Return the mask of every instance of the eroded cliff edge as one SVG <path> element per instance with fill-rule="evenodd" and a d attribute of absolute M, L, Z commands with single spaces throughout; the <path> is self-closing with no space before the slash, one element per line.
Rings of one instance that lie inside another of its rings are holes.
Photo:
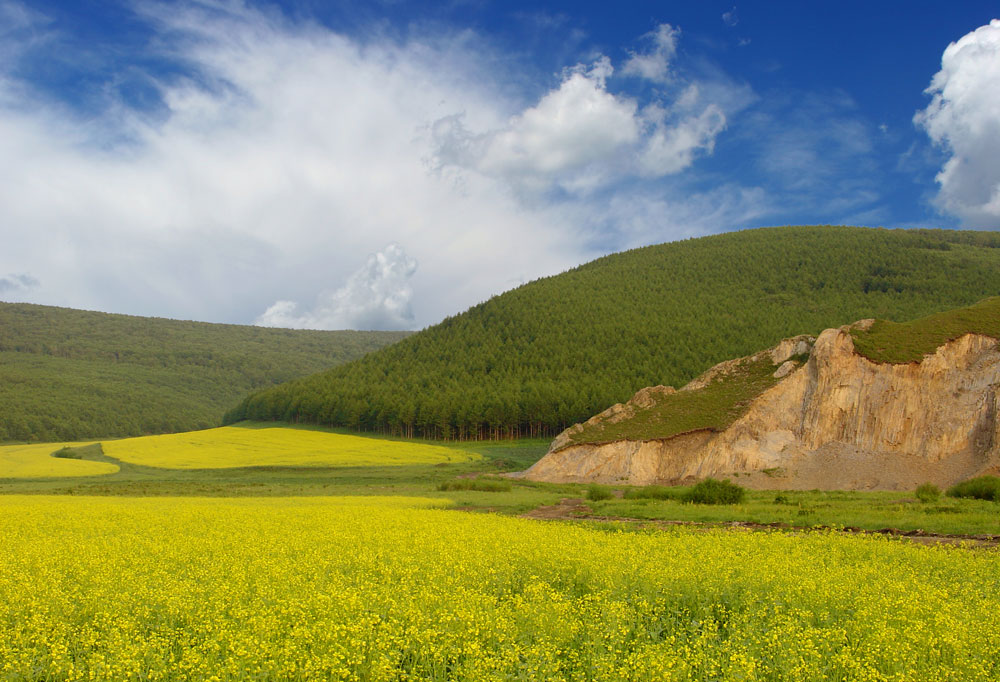
<path fill-rule="evenodd" d="M 1000 347 L 993 337 L 969 333 L 946 343 L 920 361 L 903 364 L 878 364 L 856 353 L 849 326 L 824 331 L 809 349 L 809 337 L 797 337 L 747 359 L 722 363 L 680 390 L 700 390 L 738 363 L 769 357 L 776 382 L 742 407 L 742 415 L 724 428 L 692 430 L 669 437 L 596 443 L 573 442 L 585 428 L 639 415 L 657 393 L 667 395 L 674 390 L 664 387 L 644 389 L 625 405 L 618 405 L 558 436 L 545 457 L 523 474 L 526 479 L 555 482 L 593 482 L 638 485 L 683 483 L 707 477 L 734 477 L 741 484 L 757 488 L 808 489 L 911 489 L 925 481 L 946 486 L 976 475 L 1000 472 L 996 391 L 1000 378 Z"/>

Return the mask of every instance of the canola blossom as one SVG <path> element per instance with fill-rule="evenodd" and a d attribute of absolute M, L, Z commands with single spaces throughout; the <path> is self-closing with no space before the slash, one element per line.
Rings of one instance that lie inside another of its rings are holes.
<path fill-rule="evenodd" d="M 306 428 L 229 426 L 199 431 L 149 436 L 103 442 L 103 449 L 105 454 L 125 462 L 172 469 L 195 469 L 258 466 L 382 466 L 460 462 L 477 459 L 478 455 L 450 448 L 419 443 L 403 442 L 334 433 Z"/>
<path fill-rule="evenodd" d="M 917 546 L 878 537 L 680 530 L 647 534 L 428 508 L 442 501 L 399 498 L 77 498 L 11 496 L 0 499 L 0 680 L 994 680 L 1000 677 L 1000 557 L 993 551 Z"/>
<path fill-rule="evenodd" d="M 87 443 L 48 443 L 42 444 L 0 446 L 0 479 L 5 478 L 71 477 L 100 475 L 114 473 L 120 469 L 117 465 L 104 462 L 52 457 L 53 453 L 66 446 L 71 447 L 83 445 Z"/>

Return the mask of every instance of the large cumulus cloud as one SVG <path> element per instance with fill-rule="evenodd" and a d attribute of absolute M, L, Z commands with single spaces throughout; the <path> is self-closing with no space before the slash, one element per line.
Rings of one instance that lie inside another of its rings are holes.
<path fill-rule="evenodd" d="M 469 31 L 414 32 L 406 38 L 343 35 L 324 26 L 235 2 L 138 3 L 132 18 L 150 30 L 152 54 L 142 54 L 124 81 L 143 82 L 156 106 L 137 107 L 113 75 L 83 112 L 34 88 L 18 66 L 59 53 L 69 62 L 77 45 L 64 46 L 46 18 L 15 2 L 0 0 L 0 15 L 17 18 L 16 32 L 6 34 L 0 78 L 0 266 L 4 296 L 73 307 L 203 320 L 300 326 L 421 327 L 524 281 L 563 270 L 608 251 L 724 229 L 760 212 L 760 196 L 727 186 L 701 193 L 699 200 L 731 207 L 724 225 L 689 210 L 684 190 L 629 184 L 680 172 L 711 151 L 726 117 L 710 87 L 684 82 L 642 101 L 613 88 L 614 65 L 604 56 L 566 69 L 532 98 L 499 86 L 519 62 Z M 676 30 L 662 26 L 628 59 L 623 80 L 669 81 Z M 628 207 L 628 216 L 608 214 L 610 205 Z M 145 63 L 170 66 L 143 71 Z"/>
<path fill-rule="evenodd" d="M 942 209 L 961 218 L 965 224 L 975 227 L 1000 227 L 1000 20 L 995 19 L 951 44 L 944 51 L 940 70 L 933 78 L 926 92 L 932 96 L 932 102 L 915 116 L 915 122 L 926 130 L 931 139 L 946 150 L 949 157 L 936 177 L 940 187 L 938 202 Z"/>

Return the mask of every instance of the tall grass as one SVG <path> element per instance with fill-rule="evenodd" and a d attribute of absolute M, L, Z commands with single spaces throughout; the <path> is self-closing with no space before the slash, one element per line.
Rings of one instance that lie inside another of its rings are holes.
<path fill-rule="evenodd" d="M 481 477 L 476 478 L 462 479 L 457 479 L 440 483 L 438 486 L 438 491 L 470 491 L 493 492 L 509 492 L 512 488 L 510 481 Z"/>

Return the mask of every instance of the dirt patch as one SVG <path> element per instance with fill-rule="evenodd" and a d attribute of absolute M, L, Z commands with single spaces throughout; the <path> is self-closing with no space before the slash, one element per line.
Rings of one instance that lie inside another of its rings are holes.
<path fill-rule="evenodd" d="M 552 520 L 576 520 L 588 518 L 597 518 L 592 516 L 593 511 L 581 498 L 562 498 L 557 505 L 544 505 L 520 515 L 521 518 Z"/>

